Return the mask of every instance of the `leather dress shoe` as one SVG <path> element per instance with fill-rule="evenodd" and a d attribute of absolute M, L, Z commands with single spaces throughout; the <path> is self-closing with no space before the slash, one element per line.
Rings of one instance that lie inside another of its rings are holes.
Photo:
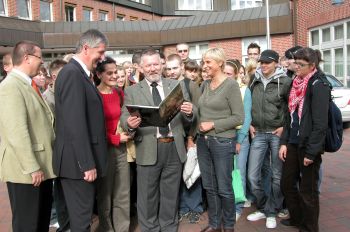
<path fill-rule="evenodd" d="M 297 227 L 300 225 L 294 222 L 290 219 L 283 219 L 279 222 L 283 225 L 286 226 L 292 226 Z"/>
<path fill-rule="evenodd" d="M 200 232 L 221 232 L 221 229 L 215 229 L 209 226 L 207 226 L 207 227 L 201 230 Z"/>

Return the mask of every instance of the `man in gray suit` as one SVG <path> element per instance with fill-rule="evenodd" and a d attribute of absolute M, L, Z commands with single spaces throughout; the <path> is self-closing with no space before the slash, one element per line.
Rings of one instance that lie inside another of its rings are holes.
<path fill-rule="evenodd" d="M 124 129 L 135 132 L 134 140 L 136 147 L 137 179 L 137 200 L 138 218 L 141 231 L 177 231 L 178 223 L 177 212 L 180 180 L 182 175 L 182 164 L 186 159 L 186 152 L 184 138 L 184 125 L 192 123 L 196 114 L 190 102 L 184 102 L 181 107 L 181 111 L 171 122 L 167 127 L 139 127 L 142 119 L 136 116 L 131 116 L 124 105 L 121 118 L 121 122 Z M 151 49 L 143 52 L 141 58 L 141 67 L 145 76 L 144 80 L 137 84 L 129 87 L 125 91 L 125 105 L 129 104 L 140 105 L 158 105 L 160 100 L 169 94 L 178 82 L 177 80 L 165 79 L 161 77 L 161 66 L 159 53 Z M 183 88 L 185 99 L 188 94 Z"/>

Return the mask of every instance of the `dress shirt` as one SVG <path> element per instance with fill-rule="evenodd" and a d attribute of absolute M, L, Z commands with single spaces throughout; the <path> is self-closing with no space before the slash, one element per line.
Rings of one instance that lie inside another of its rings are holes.
<path fill-rule="evenodd" d="M 78 57 L 74 56 L 73 59 L 75 59 L 81 66 L 87 75 L 89 79 L 90 77 L 90 73 L 91 73 L 87 68 L 87 67 Z"/>
<path fill-rule="evenodd" d="M 21 71 L 15 68 L 13 68 L 12 71 L 19 75 L 21 77 L 27 82 L 28 82 L 29 85 L 31 85 L 32 81 L 32 77 L 31 79 L 28 75 Z"/>

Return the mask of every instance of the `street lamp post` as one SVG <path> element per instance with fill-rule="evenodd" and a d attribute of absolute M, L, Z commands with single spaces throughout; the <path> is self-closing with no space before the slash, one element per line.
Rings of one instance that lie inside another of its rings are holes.
<path fill-rule="evenodd" d="M 266 35 L 267 45 L 267 49 L 271 49 L 271 41 L 270 34 L 269 15 L 269 0 L 266 0 Z"/>

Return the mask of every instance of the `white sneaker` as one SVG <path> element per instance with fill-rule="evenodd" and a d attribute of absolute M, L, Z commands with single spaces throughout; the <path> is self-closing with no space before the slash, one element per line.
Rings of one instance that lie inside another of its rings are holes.
<path fill-rule="evenodd" d="M 271 229 L 273 229 L 277 227 L 276 218 L 274 217 L 267 217 L 266 222 L 266 228 Z"/>
<path fill-rule="evenodd" d="M 251 214 L 247 216 L 247 220 L 252 221 L 258 221 L 258 220 L 266 218 L 265 214 L 259 211 L 255 211 L 257 212 L 251 213 Z"/>
<path fill-rule="evenodd" d="M 241 214 L 237 213 L 236 214 L 236 223 L 238 221 L 241 216 Z"/>
<path fill-rule="evenodd" d="M 247 200 L 248 201 L 245 201 L 243 206 L 244 208 L 248 208 L 251 207 L 251 203 L 252 205 L 251 201 Z"/>

